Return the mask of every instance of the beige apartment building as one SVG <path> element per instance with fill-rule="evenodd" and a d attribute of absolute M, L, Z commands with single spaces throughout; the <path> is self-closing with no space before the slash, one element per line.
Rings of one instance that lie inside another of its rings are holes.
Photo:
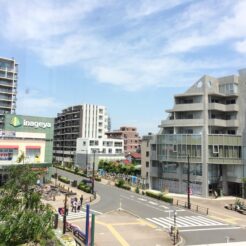
<path fill-rule="evenodd" d="M 125 154 L 138 151 L 140 148 L 140 143 L 141 141 L 138 133 L 136 128 L 134 127 L 127 126 L 123 126 L 118 130 L 117 130 L 105 133 L 107 134 L 108 138 L 119 139 L 123 139 L 124 141 L 124 150 Z"/>
<path fill-rule="evenodd" d="M 241 69 L 238 75 L 233 75 L 217 78 L 206 75 L 201 78 L 185 92 L 174 96 L 174 105 L 172 109 L 167 110 L 168 118 L 160 123 L 160 132 L 148 140 L 150 145 L 150 161 L 148 174 L 151 188 L 159 190 L 166 190 L 177 193 L 187 193 L 187 160 L 189 155 L 190 163 L 190 184 L 192 194 L 200 195 L 206 197 L 216 192 L 220 194 L 228 195 L 245 196 L 242 180 L 246 175 L 246 170 L 245 166 L 246 162 L 245 152 L 246 134 L 245 128 L 246 108 L 246 69 Z"/>

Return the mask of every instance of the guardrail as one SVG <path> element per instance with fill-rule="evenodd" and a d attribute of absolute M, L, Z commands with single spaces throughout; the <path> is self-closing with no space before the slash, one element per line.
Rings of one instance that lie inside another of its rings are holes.
<path fill-rule="evenodd" d="M 195 204 L 192 204 L 191 202 L 190 206 L 190 210 L 198 212 L 204 214 L 208 215 L 209 211 L 209 208 L 203 207 L 199 205 Z M 173 205 L 179 206 L 181 207 L 188 208 L 188 202 L 181 200 L 174 199 L 173 201 Z"/>

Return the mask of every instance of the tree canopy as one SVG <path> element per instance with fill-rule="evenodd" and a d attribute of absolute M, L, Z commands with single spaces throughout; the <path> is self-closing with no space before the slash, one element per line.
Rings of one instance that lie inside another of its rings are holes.
<path fill-rule="evenodd" d="M 41 195 L 37 190 L 36 182 L 39 174 L 33 171 L 29 165 L 16 165 L 18 166 L 11 167 L 9 171 L 9 179 L 1 191 L 0 200 L 0 245 L 17 245 L 30 242 L 39 243 L 43 242 L 52 237 L 53 217 L 53 211 L 49 205 L 44 205 L 41 201 Z"/>

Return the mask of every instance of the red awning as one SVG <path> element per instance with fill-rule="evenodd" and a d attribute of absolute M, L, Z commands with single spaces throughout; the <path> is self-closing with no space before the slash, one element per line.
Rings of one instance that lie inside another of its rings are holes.
<path fill-rule="evenodd" d="M 1 148 L 4 149 L 17 149 L 20 147 L 17 145 L 0 145 L 0 150 Z"/>
<path fill-rule="evenodd" d="M 40 149 L 42 147 L 38 146 L 26 146 L 26 149 Z"/>

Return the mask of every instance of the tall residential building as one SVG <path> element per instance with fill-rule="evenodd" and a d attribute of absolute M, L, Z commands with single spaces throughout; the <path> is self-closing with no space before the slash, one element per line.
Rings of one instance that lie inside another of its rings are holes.
<path fill-rule="evenodd" d="M 217 78 L 206 75 L 200 79 L 184 93 L 174 96 L 174 107 L 166 111 L 170 114 L 167 119 L 162 121 L 160 127 L 160 131 L 153 139 L 151 144 L 150 169 L 149 171 L 151 188 L 161 190 L 169 190 L 169 192 L 183 193 L 187 193 L 187 167 L 188 155 L 190 160 L 190 185 L 192 194 L 196 194 L 206 197 L 214 193 L 221 193 L 227 195 L 245 196 L 245 188 L 243 188 L 242 180 L 246 175 L 246 157 L 245 153 L 246 139 L 246 69 L 239 70 L 239 75 L 234 75 Z"/>
<path fill-rule="evenodd" d="M 76 149 L 76 142 L 77 138 L 86 138 L 84 139 L 93 138 L 101 138 L 105 137 L 105 133 L 108 129 L 108 116 L 107 112 L 106 107 L 97 105 L 87 104 L 81 104 L 83 105 L 72 106 L 62 110 L 62 113 L 58 113 L 57 117 L 55 118 L 54 131 L 54 149 L 53 153 L 54 161 L 59 162 L 74 162 L 74 158 Z"/>
<path fill-rule="evenodd" d="M 3 129 L 3 119 L 4 114 L 15 113 L 16 105 L 17 80 L 18 78 L 18 66 L 15 60 L 13 59 L 4 58 L 0 57 L 0 129 Z"/>
<path fill-rule="evenodd" d="M 119 139 L 123 139 L 124 141 L 124 150 L 125 154 L 132 153 L 130 152 L 135 152 L 140 150 L 140 138 L 136 128 L 135 127 L 123 126 L 118 130 L 117 130 L 109 132 L 106 133 L 109 138 Z"/>

